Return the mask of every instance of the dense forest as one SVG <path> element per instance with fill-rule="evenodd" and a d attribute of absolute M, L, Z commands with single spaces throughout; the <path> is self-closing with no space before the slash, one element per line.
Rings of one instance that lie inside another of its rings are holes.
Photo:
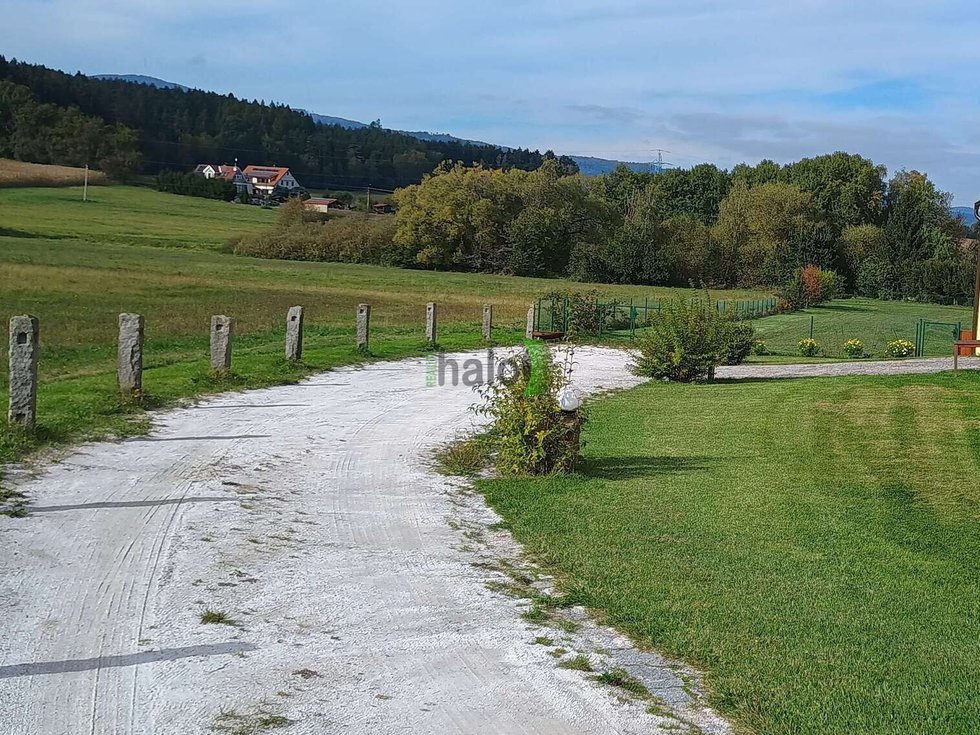
<path fill-rule="evenodd" d="M 369 262 L 406 267 L 474 271 L 548 277 L 566 276 L 584 281 L 667 285 L 762 286 L 791 290 L 804 266 L 816 266 L 831 273 L 839 291 L 885 298 L 962 301 L 972 296 L 977 246 L 949 210 L 949 199 L 923 173 L 900 171 L 887 180 L 885 169 L 860 156 L 840 152 L 780 166 L 770 160 L 725 171 L 709 164 L 657 173 L 636 173 L 623 166 L 607 176 L 592 178 L 568 174 L 551 159 L 534 172 L 444 164 L 421 182 L 396 191 L 397 216 L 386 221 L 324 221 L 295 205 L 275 230 L 246 237 L 236 246 L 239 253 L 288 258 Z"/>
<path fill-rule="evenodd" d="M 460 141 L 424 141 L 375 126 L 359 129 L 316 124 L 309 116 L 288 107 L 197 90 L 165 89 L 118 80 L 104 80 L 0 58 L 0 155 L 34 163 L 92 164 L 119 178 L 130 172 L 155 174 L 163 170 L 188 170 L 201 162 L 277 165 L 290 167 L 301 184 L 308 188 L 348 189 L 369 186 L 391 189 L 417 182 L 442 161 L 449 160 L 495 168 L 536 169 L 544 157 L 537 152 L 471 144 Z M 566 167 L 575 165 L 562 159 Z"/>

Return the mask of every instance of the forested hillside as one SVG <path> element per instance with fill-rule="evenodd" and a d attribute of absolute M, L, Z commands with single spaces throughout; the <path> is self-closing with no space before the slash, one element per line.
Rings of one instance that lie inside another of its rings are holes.
<path fill-rule="evenodd" d="M 164 89 L 149 85 L 75 75 L 0 57 L 0 155 L 25 161 L 77 165 L 88 163 L 120 176 L 128 172 L 155 173 L 166 169 L 187 170 L 202 161 L 289 166 L 304 186 L 314 188 L 398 187 L 417 182 L 445 159 L 500 168 L 536 169 L 544 158 L 539 152 L 477 145 L 461 141 L 425 141 L 374 126 L 358 129 L 317 124 L 307 115 L 287 107 L 196 90 Z"/>

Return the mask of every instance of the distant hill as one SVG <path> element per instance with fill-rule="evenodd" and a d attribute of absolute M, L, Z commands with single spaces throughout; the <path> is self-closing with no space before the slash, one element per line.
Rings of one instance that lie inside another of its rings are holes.
<path fill-rule="evenodd" d="M 578 166 L 581 173 L 587 176 L 596 176 L 610 173 L 622 164 L 635 172 L 646 173 L 659 171 L 658 165 L 653 162 L 630 162 L 586 156 L 569 156 Z M 461 138 L 447 133 L 435 133 L 427 131 L 407 131 L 391 129 L 395 132 L 428 142 L 449 143 L 494 147 L 507 151 L 513 150 L 510 147 L 477 140 Z M 123 75 L 104 74 L 93 77 L 100 79 L 119 80 L 149 85 L 164 89 L 179 89 L 187 91 L 188 87 L 175 83 L 148 76 L 127 74 Z M 298 108 L 292 108 L 308 116 L 318 124 L 325 125 L 334 125 L 353 130 L 367 128 L 368 124 L 358 121 L 340 117 L 325 115 Z"/>
<path fill-rule="evenodd" d="M 977 221 L 972 207 L 952 207 L 950 211 L 956 217 L 962 220 L 967 227 L 973 226 Z"/>
<path fill-rule="evenodd" d="M 569 156 L 579 167 L 580 172 L 587 176 L 596 176 L 610 173 L 622 164 L 636 173 L 655 173 L 662 170 L 656 162 L 626 162 L 615 160 L 584 156 Z"/>
<path fill-rule="evenodd" d="M 376 126 L 356 128 L 316 123 L 309 115 L 279 104 L 240 99 L 233 95 L 194 89 L 158 78 L 135 75 L 104 75 L 94 78 L 0 57 L 0 78 L 8 108 L 0 129 L 0 151 L 13 151 L 16 158 L 33 163 L 57 163 L 76 166 L 90 163 L 117 179 L 135 175 L 156 175 L 166 170 L 188 171 L 201 162 L 229 163 L 235 160 L 288 167 L 308 189 L 357 190 L 366 188 L 391 189 L 416 183 L 444 160 L 460 161 L 466 165 L 533 170 L 540 166 L 544 156 L 536 151 L 495 148 L 464 143 L 427 141 Z M 44 113 L 52 118 L 42 136 L 35 129 L 38 105 L 48 105 Z"/>
<path fill-rule="evenodd" d="M 318 124 L 325 125 L 335 125 L 349 129 L 360 129 L 369 127 L 367 124 L 360 122 L 338 117 L 324 115 L 297 108 L 292 108 L 296 111 L 305 114 Z"/>
<path fill-rule="evenodd" d="M 150 76 L 126 74 L 127 75 L 105 74 L 100 75 L 90 75 L 95 79 L 125 81 L 134 83 L 147 85 L 162 89 L 178 89 L 184 91 L 190 91 L 189 87 Z"/>

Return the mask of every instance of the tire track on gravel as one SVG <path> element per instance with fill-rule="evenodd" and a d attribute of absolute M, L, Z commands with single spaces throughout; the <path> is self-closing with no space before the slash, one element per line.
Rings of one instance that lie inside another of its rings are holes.
<path fill-rule="evenodd" d="M 676 725 L 596 685 L 578 672 L 559 669 L 546 647 L 533 644 L 541 630 L 520 618 L 527 604 L 487 587 L 507 577 L 491 565 L 507 549 L 519 561 L 520 551 L 505 532 L 493 530 L 494 515 L 478 496 L 467 495 L 428 468 L 430 450 L 482 421 L 468 410 L 476 396 L 466 387 L 426 388 L 424 359 L 342 369 L 295 385 L 221 396 L 159 417 L 148 438 L 87 445 L 20 486 L 43 511 L 22 519 L 0 518 L 4 554 L 0 556 L 0 731 L 5 735 L 113 735 L 206 733 L 221 709 L 247 714 L 261 708 L 289 717 L 293 735 L 427 733 L 588 735 L 666 732 Z M 648 674 L 669 705 L 710 733 L 727 733 L 727 725 L 688 694 L 672 663 L 634 649 L 620 636 L 591 623 L 581 610 L 584 634 L 568 635 L 569 644 Z M 719 377 L 784 377 L 939 370 L 949 366 L 942 360 L 836 366 L 748 366 L 719 370 Z M 623 353 L 607 348 L 578 349 L 576 384 L 586 391 L 635 385 Z M 200 625 L 203 607 L 227 611 L 238 626 Z M 470 529 L 494 543 L 471 544 Z"/>

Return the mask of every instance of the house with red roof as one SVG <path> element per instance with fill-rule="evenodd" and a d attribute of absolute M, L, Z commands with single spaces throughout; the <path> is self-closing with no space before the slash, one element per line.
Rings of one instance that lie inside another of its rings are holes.
<path fill-rule="evenodd" d="M 245 179 L 258 194 L 270 195 L 277 189 L 287 192 L 303 189 L 287 167 L 263 166 L 248 165 L 242 172 Z"/>

